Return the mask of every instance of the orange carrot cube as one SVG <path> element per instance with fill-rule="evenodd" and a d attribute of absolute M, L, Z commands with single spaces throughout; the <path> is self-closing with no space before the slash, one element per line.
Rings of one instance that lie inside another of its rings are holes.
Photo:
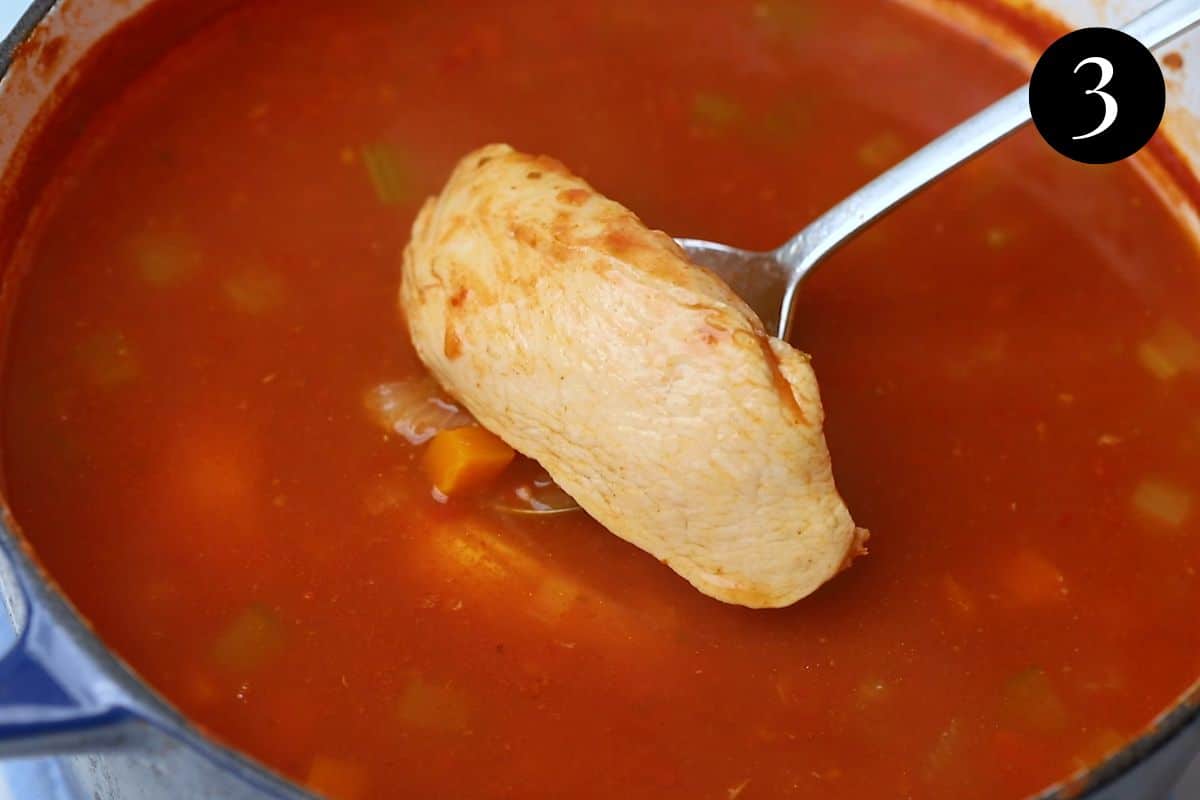
<path fill-rule="evenodd" d="M 482 487 L 497 477 L 511 463 L 516 452 L 500 438 L 483 428 L 472 426 L 443 431 L 437 434 L 430 443 L 424 457 L 424 466 L 429 477 L 439 492 L 449 496 Z"/>

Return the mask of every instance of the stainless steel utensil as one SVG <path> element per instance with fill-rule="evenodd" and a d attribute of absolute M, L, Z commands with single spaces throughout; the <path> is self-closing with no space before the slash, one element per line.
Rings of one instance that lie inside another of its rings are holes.
<path fill-rule="evenodd" d="M 715 271 L 756 311 L 766 327 L 783 339 L 789 335 L 798 286 L 807 274 L 829 254 L 903 200 L 962 163 L 984 151 L 1030 121 L 1028 83 L 936 139 L 835 205 L 778 248 L 764 252 L 747 251 L 721 243 L 685 238 L 676 239 L 693 261 Z M 1163 44 L 1200 23 L 1200 0 L 1164 0 L 1121 29 L 1151 49 Z"/>

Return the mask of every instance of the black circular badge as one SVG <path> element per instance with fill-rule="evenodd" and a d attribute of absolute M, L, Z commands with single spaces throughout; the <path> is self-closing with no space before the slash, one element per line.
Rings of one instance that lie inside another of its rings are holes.
<path fill-rule="evenodd" d="M 1126 158 L 1141 149 L 1155 133 L 1163 117 L 1165 106 L 1165 85 L 1161 68 L 1152 53 L 1133 37 L 1114 29 L 1096 27 L 1076 30 L 1060 38 L 1047 49 L 1036 65 L 1030 80 L 1029 99 L 1032 118 L 1040 134 L 1056 151 L 1076 161 L 1092 164 L 1110 163 Z"/>

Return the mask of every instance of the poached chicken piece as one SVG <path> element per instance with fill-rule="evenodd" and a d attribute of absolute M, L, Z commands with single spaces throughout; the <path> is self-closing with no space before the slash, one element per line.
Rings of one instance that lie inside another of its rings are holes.
<path fill-rule="evenodd" d="M 708 596 L 749 607 L 784 607 L 811 593 L 862 552 L 867 533 L 856 527 L 836 489 L 822 429 L 823 410 L 808 356 L 766 332 L 756 314 L 715 275 L 692 263 L 668 235 L 648 229 L 631 211 L 599 194 L 554 159 L 522 154 L 505 145 L 489 145 L 462 158 L 440 196 L 425 202 L 404 255 L 400 302 L 416 352 L 437 379 L 483 425 L 517 450 L 541 463 L 558 484 L 610 531 L 655 556 Z"/>

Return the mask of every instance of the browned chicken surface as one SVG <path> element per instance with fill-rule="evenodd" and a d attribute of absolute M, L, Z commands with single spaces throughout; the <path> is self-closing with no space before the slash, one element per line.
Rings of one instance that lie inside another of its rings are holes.
<path fill-rule="evenodd" d="M 751 607 L 783 607 L 811 593 L 862 552 L 867 533 L 855 526 L 835 486 L 822 429 L 823 411 L 813 370 L 805 354 L 766 333 L 756 315 L 715 275 L 691 263 L 670 236 L 647 229 L 631 211 L 602 196 L 552 158 L 524 155 L 504 145 L 490 145 L 461 159 L 440 196 L 428 201 L 417 218 L 405 256 L 400 301 L 416 351 L 439 382 L 485 426 L 517 450 L 541 463 L 555 480 L 611 532 L 655 556 L 708 596 Z"/>

